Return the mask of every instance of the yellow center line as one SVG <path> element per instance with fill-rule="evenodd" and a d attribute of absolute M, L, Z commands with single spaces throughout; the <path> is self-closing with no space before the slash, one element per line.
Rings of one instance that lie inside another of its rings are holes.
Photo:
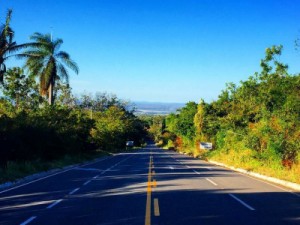
<path fill-rule="evenodd" d="M 159 206 L 158 199 L 159 198 L 155 198 L 154 201 L 154 215 L 156 216 L 160 216 Z"/>
<path fill-rule="evenodd" d="M 147 192 L 146 208 L 145 219 L 145 225 L 151 225 L 151 173 L 152 175 L 151 170 L 151 165 L 153 162 L 153 158 L 151 155 L 150 158 L 148 173 Z"/>
<path fill-rule="evenodd" d="M 153 187 L 155 188 L 157 185 L 157 183 L 155 179 L 153 179 L 152 184 Z"/>

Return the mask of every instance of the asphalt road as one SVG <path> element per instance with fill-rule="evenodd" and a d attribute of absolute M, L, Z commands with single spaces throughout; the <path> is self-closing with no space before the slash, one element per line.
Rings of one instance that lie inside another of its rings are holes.
<path fill-rule="evenodd" d="M 8 190 L 0 192 L 0 225 L 21 224 L 40 224 L 87 225 L 91 224 L 112 225 L 203 225 L 259 225 L 300 224 L 300 194 L 282 188 L 211 164 L 169 151 L 161 150 L 152 145 L 142 150 L 120 154 L 84 166 L 78 167 Z"/>

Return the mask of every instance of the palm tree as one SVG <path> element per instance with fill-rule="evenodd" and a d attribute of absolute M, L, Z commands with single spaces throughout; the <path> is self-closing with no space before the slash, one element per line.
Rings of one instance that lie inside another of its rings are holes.
<path fill-rule="evenodd" d="M 24 44 L 18 45 L 14 40 L 13 42 L 14 35 L 14 31 L 11 29 L 10 24 L 11 19 L 12 11 L 10 8 L 7 12 L 5 24 L 0 25 L 0 83 L 3 84 L 3 80 L 6 69 L 5 61 L 10 57 L 14 55 L 11 54 L 23 48 L 25 48 L 31 46 L 31 44 Z"/>
<path fill-rule="evenodd" d="M 53 93 L 53 89 L 55 85 L 56 79 L 65 79 L 68 84 L 69 74 L 65 66 L 66 66 L 73 70 L 77 75 L 79 71 L 77 64 L 70 58 L 69 54 L 63 51 L 59 51 L 60 46 L 62 45 L 63 41 L 62 39 L 58 39 L 52 40 L 52 36 L 49 34 L 34 33 L 30 38 L 35 44 L 28 50 L 18 55 L 19 58 L 26 58 L 25 67 L 27 67 L 33 76 L 39 77 L 40 83 L 40 90 L 41 94 L 45 96 L 48 92 L 48 101 L 51 106 L 54 102 Z"/>

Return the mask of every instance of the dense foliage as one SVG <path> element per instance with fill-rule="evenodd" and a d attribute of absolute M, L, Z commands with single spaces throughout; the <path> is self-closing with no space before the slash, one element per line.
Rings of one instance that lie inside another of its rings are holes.
<path fill-rule="evenodd" d="M 213 143 L 215 151 L 211 152 L 209 156 L 219 155 L 219 158 L 231 157 L 233 161 L 244 161 L 255 162 L 256 167 L 263 165 L 271 167 L 279 167 L 290 169 L 298 165 L 300 153 L 300 74 L 292 75 L 288 73 L 288 66 L 278 60 L 282 50 L 282 46 L 274 46 L 267 49 L 265 58 L 261 60 L 261 73 L 256 73 L 247 80 L 241 82 L 239 86 L 232 83 L 227 84 L 226 88 L 219 96 L 217 100 L 210 103 L 202 101 L 197 106 L 193 103 L 189 103 L 176 114 L 169 115 L 166 120 L 167 130 L 175 134 L 181 141 L 181 147 L 188 146 L 194 146 L 194 155 L 198 153 L 199 149 L 195 147 L 201 141 Z"/>
<path fill-rule="evenodd" d="M 31 160 L 35 159 L 52 160 L 61 157 L 66 154 L 70 154 L 85 153 L 98 147 L 104 150 L 115 150 L 124 148 L 127 140 L 134 140 L 136 145 L 141 145 L 146 134 L 143 123 L 130 111 L 126 110 L 124 106 L 125 103 L 113 96 L 114 101 L 106 94 L 97 94 L 96 98 L 90 97 L 90 101 L 85 101 L 84 104 L 97 105 L 100 107 L 90 108 L 84 107 L 83 103 L 81 99 L 86 98 L 86 94 L 78 98 L 71 95 L 67 85 L 60 84 L 61 90 L 57 90 L 57 99 L 63 99 L 58 101 L 55 105 L 49 106 L 46 101 L 39 101 L 38 90 L 33 88 L 26 82 L 21 82 L 20 89 L 22 90 L 28 87 L 26 91 L 16 92 L 23 94 L 18 95 L 10 92 L 9 85 L 5 85 L 3 92 L 8 94 L 0 100 L 0 140 L 1 146 L 0 155 L 2 167 L 9 161 L 16 160 Z M 9 80 L 11 76 L 7 75 L 4 81 Z M 25 80 L 29 78 L 22 78 Z"/>

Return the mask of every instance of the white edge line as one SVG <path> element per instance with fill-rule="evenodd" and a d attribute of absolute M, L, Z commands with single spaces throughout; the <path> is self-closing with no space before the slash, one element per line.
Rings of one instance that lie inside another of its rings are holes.
<path fill-rule="evenodd" d="M 251 178 L 252 179 L 269 185 L 287 192 L 298 197 L 300 197 L 300 195 L 294 192 L 298 190 L 288 189 L 290 187 L 284 188 L 280 186 L 279 185 L 281 184 L 272 183 L 272 181 L 265 180 L 262 178 L 258 178 L 252 175 L 239 171 L 238 168 L 233 168 L 226 165 L 225 164 L 221 165 L 218 164 L 213 162 L 210 162 L 211 164 L 216 165 L 222 168 L 223 169 L 228 170 L 228 171 L 237 173 L 245 177 Z M 265 176 L 264 174 L 263 176 Z"/>
<path fill-rule="evenodd" d="M 67 170 L 56 173 L 45 177 L 40 178 L 36 180 L 31 181 L 27 183 L 14 187 L 11 188 L 0 192 L 0 194 L 16 189 L 30 184 L 33 183 L 37 182 L 38 181 L 43 180 L 50 177 L 60 174 L 67 172 L 74 169 L 74 168 L 78 168 L 76 167 L 68 169 Z"/>
<path fill-rule="evenodd" d="M 268 181 L 263 180 L 252 176 L 247 174 L 242 173 L 237 171 L 234 171 L 241 175 L 252 179 L 258 181 L 269 185 L 274 187 L 278 189 L 280 189 L 289 193 L 298 197 L 300 197 L 300 195 L 296 193 L 292 190 L 290 190 L 286 188 L 281 187 Z"/>
<path fill-rule="evenodd" d="M 205 179 L 214 185 L 217 186 L 217 184 L 210 179 L 209 178 L 205 178 Z"/>
<path fill-rule="evenodd" d="M 33 216 L 31 217 L 19 225 L 25 225 L 29 223 L 38 217 L 35 216 Z"/>
<path fill-rule="evenodd" d="M 90 183 L 92 181 L 90 180 L 87 181 L 83 184 L 84 186 Z"/>
<path fill-rule="evenodd" d="M 80 188 L 77 188 L 73 190 L 68 194 L 71 195 L 78 191 Z"/>
<path fill-rule="evenodd" d="M 250 210 L 254 211 L 255 209 L 243 201 L 238 198 L 234 195 L 232 194 L 228 194 L 228 195 L 237 201 Z"/>
<path fill-rule="evenodd" d="M 47 207 L 47 209 L 50 209 L 61 202 L 63 199 L 58 199 L 60 200 L 57 200 Z"/>
<path fill-rule="evenodd" d="M 67 172 L 76 168 L 80 167 L 82 166 L 77 166 L 73 167 L 69 169 L 62 171 L 49 175 L 48 176 L 37 179 L 24 184 L 19 185 L 2 191 L 0 191 L 0 194 L 16 189 L 22 187 L 36 182 L 42 180 L 49 178 L 53 176 Z M 96 162 L 95 162 L 88 164 L 82 165 L 84 166 L 89 165 L 103 161 L 110 158 L 110 157 L 106 158 L 105 158 L 101 160 L 99 160 Z"/>
<path fill-rule="evenodd" d="M 200 174 L 198 171 L 194 170 L 192 171 L 196 173 L 196 174 Z"/>

